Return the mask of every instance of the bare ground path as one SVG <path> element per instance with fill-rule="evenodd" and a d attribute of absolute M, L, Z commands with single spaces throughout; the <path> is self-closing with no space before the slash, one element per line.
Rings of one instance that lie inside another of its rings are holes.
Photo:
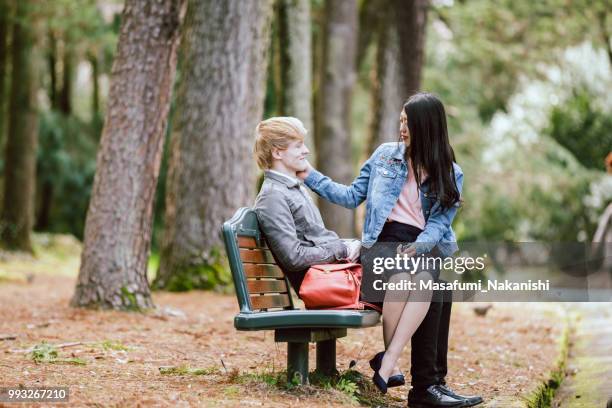
<path fill-rule="evenodd" d="M 289 388 L 276 381 L 283 376 L 286 358 L 285 344 L 274 344 L 272 332 L 237 332 L 233 327 L 233 317 L 237 311 L 235 296 L 208 292 L 172 293 L 160 292 L 153 294 L 157 310 L 143 314 L 112 311 L 96 311 L 70 308 L 68 304 L 73 292 L 81 245 L 65 236 L 37 236 L 37 258 L 8 256 L 0 252 L 0 386 L 67 386 L 70 390 L 70 406 L 251 406 L 306 407 L 359 405 L 350 386 L 340 389 L 309 386 Z M 476 316 L 472 309 L 474 304 L 462 303 L 453 305 L 449 351 L 449 383 L 457 392 L 481 394 L 490 408 L 522 405 L 550 376 L 550 372 L 556 368 L 567 320 L 558 304 L 495 304 L 485 317 Z M 372 375 L 366 361 L 382 347 L 381 327 L 360 330 L 349 330 L 349 336 L 338 340 L 338 369 L 345 373 L 353 359 L 357 361 L 356 370 L 368 378 Z M 34 362 L 28 351 L 44 342 L 57 346 L 58 357 L 47 362 Z M 407 388 L 392 389 L 387 399 L 378 398 L 376 404 L 405 407 Z M 409 349 L 400 364 L 404 372 L 409 372 Z"/>
<path fill-rule="evenodd" d="M 155 293 L 155 301 L 160 310 L 147 314 L 72 309 L 67 305 L 74 286 L 74 278 L 37 275 L 31 283 L 0 283 L 0 335 L 11 334 L 16 338 L 0 341 L 0 386 L 64 385 L 71 388 L 71 405 L 101 404 L 105 406 L 172 405 L 248 405 L 287 406 L 299 402 L 299 406 L 350 405 L 352 401 L 342 392 L 322 389 L 286 390 L 266 383 L 264 375 L 282 371 L 285 365 L 285 347 L 274 343 L 272 332 L 236 332 L 231 323 L 237 307 L 234 296 L 203 292 L 182 294 Z M 544 381 L 557 355 L 557 341 L 564 326 L 553 308 L 536 309 L 519 304 L 497 304 L 483 319 L 472 312 L 470 304 L 457 304 L 454 310 L 451 329 L 449 382 L 459 392 L 479 393 L 490 401 L 500 397 L 518 398 L 529 393 L 539 382 Z M 338 366 L 344 371 L 353 359 L 358 361 L 356 369 L 370 376 L 367 359 L 381 347 L 380 328 L 351 331 L 348 337 L 338 340 Z M 58 349 L 61 357 L 81 359 L 85 364 L 34 363 L 26 353 L 17 351 L 27 349 L 44 341 L 54 344 L 78 342 L 83 344 Z M 203 369 L 200 375 L 181 373 L 170 375 L 160 373 L 160 366 L 183 366 Z M 394 390 L 389 403 L 401 406 L 407 390 Z M 409 371 L 409 361 L 404 357 L 401 368 Z"/>
<path fill-rule="evenodd" d="M 553 407 L 576 408 L 605 407 L 607 402 L 612 400 L 612 303 L 585 303 L 583 304 L 571 304 L 571 307 L 578 316 L 575 329 L 570 338 L 571 344 L 566 372 L 567 376 L 562 383 L 553 403 Z"/>

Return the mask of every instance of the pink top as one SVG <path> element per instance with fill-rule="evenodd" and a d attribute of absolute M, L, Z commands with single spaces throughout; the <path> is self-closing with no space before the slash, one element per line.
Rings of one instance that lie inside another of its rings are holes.
<path fill-rule="evenodd" d="M 397 201 L 390 214 L 388 220 L 398 222 L 415 226 L 423 230 L 425 226 L 425 220 L 423 215 L 419 192 L 417 186 L 416 180 L 410 164 L 408 164 L 409 174 Z M 420 177 L 423 179 L 424 175 Z"/>

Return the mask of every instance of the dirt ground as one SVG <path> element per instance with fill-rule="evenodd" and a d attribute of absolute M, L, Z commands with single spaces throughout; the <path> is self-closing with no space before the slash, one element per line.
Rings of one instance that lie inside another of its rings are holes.
<path fill-rule="evenodd" d="M 274 344 L 272 332 L 236 332 L 231 321 L 238 308 L 234 296 L 208 292 L 174 293 L 154 293 L 154 299 L 159 310 L 148 314 L 74 309 L 67 306 L 75 284 L 74 277 L 34 275 L 29 280 L 0 282 L 0 338 L 9 337 L 0 341 L 0 386 L 67 386 L 70 390 L 70 406 L 339 406 L 357 404 L 344 392 L 313 387 L 287 389 L 262 380 L 285 369 L 285 344 Z M 505 397 L 521 398 L 546 379 L 556 360 L 563 321 L 552 305 L 496 304 L 485 317 L 476 316 L 472 309 L 474 304 L 454 304 L 451 328 L 448 383 L 458 392 L 479 394 L 489 401 Z M 338 370 L 346 370 L 351 360 L 357 360 L 356 369 L 369 377 L 371 373 L 366 361 L 382 347 L 381 327 L 367 329 L 349 331 L 349 336 L 338 341 Z M 84 364 L 34 362 L 27 351 L 43 341 L 59 346 L 77 342 L 58 349 L 60 358 L 76 358 Z M 393 406 L 404 406 L 407 388 L 393 389 L 386 401 Z M 162 374 L 159 369 L 167 366 L 203 369 L 197 373 Z M 409 372 L 409 350 L 400 365 L 403 370 Z"/>

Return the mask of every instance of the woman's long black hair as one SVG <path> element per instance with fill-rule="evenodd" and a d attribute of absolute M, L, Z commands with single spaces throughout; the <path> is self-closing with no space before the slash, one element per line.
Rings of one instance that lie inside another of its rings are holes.
<path fill-rule="evenodd" d="M 437 195 L 443 208 L 448 209 L 460 200 L 460 195 L 456 185 L 453 164 L 455 160 L 454 152 L 449 142 L 445 109 L 442 103 L 435 95 L 428 93 L 417 93 L 408 99 L 402 108 L 407 116 L 408 127 L 410 134 L 410 146 L 405 153 L 405 160 L 410 160 L 417 184 L 421 188 L 421 173 L 416 169 L 423 169 L 427 174 L 430 186 L 429 192 Z"/>

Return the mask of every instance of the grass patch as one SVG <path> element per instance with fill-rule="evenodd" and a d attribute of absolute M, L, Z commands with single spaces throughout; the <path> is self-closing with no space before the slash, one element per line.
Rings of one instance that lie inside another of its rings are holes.
<path fill-rule="evenodd" d="M 3 271 L 10 278 L 5 280 L 12 280 L 11 277 L 21 277 L 25 284 L 27 276 L 47 275 L 73 277 L 77 277 L 79 269 L 81 250 L 81 244 L 77 239 L 70 235 L 64 234 L 32 233 L 32 242 L 34 254 L 29 254 L 18 252 L 0 250 L 0 271 Z"/>
<path fill-rule="evenodd" d="M 267 371 L 256 373 L 247 373 L 241 374 L 236 370 L 230 373 L 228 382 L 241 385 L 252 386 L 263 384 L 276 390 L 297 396 L 306 395 L 314 395 L 322 393 L 330 393 L 329 397 L 334 400 L 340 400 L 344 403 L 372 406 L 387 406 L 401 401 L 390 396 L 381 394 L 370 380 L 358 371 L 352 370 L 347 370 L 336 375 L 328 376 L 315 371 L 309 373 L 309 385 L 301 385 L 299 375 L 288 382 L 286 371 Z"/>
<path fill-rule="evenodd" d="M 525 400 L 527 408 L 546 408 L 551 407 L 555 393 L 560 386 L 563 380 L 569 352 L 569 347 L 570 335 L 574 326 L 572 322 L 572 318 L 566 313 L 565 320 L 565 326 L 559 340 L 559 355 L 552 371 L 550 372 L 548 380 L 539 385 Z"/>
<path fill-rule="evenodd" d="M 39 363 L 62 363 L 80 365 L 86 365 L 86 362 L 84 360 L 77 358 L 60 358 L 56 347 L 44 341 L 43 342 L 35 346 L 29 356 L 34 362 Z"/>
<path fill-rule="evenodd" d="M 194 368 L 184 365 L 181 366 L 159 367 L 160 374 L 165 375 L 209 375 L 218 374 L 220 370 L 216 367 Z"/>
<path fill-rule="evenodd" d="M 98 342 L 98 346 L 102 348 L 105 351 L 113 350 L 114 351 L 130 351 L 130 347 L 126 346 L 119 342 L 111 340 L 105 340 L 99 343 Z"/>

